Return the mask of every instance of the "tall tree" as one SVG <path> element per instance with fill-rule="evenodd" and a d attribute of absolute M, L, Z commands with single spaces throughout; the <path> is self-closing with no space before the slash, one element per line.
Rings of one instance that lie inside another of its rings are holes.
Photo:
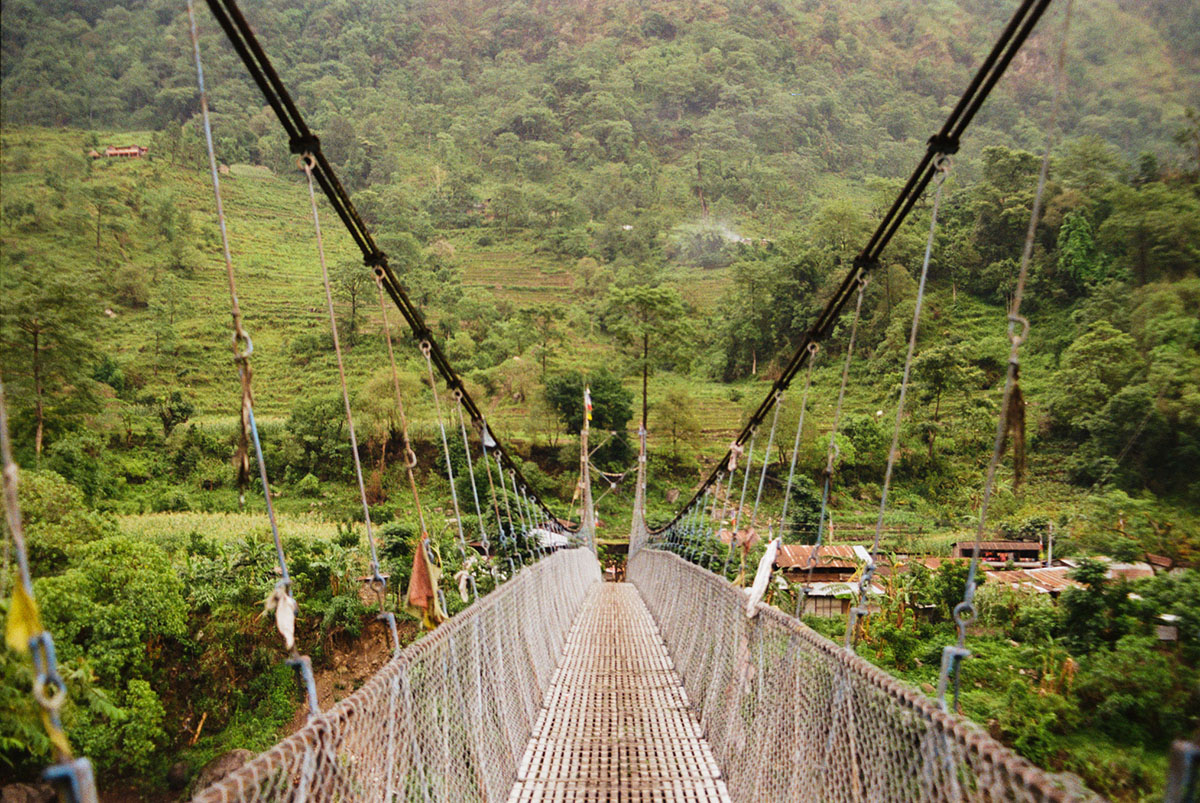
<path fill-rule="evenodd" d="M 90 374 L 97 355 L 93 334 L 99 310 L 93 306 L 87 282 L 82 276 L 71 276 L 56 266 L 9 265 L 2 271 L 3 305 L 0 309 L 0 347 L 10 389 L 11 402 L 19 411 L 32 414 L 35 454 L 40 460 L 48 427 L 68 427 L 81 414 L 97 407 Z"/>
<path fill-rule="evenodd" d="M 331 279 L 335 296 L 350 305 L 348 320 L 345 325 L 344 337 L 348 345 L 353 346 L 356 342 L 358 331 L 358 315 L 359 307 L 365 300 L 373 282 L 370 271 L 359 262 L 351 260 L 340 263 L 334 268 Z"/>
<path fill-rule="evenodd" d="M 543 381 L 547 370 L 547 361 L 553 355 L 555 347 L 561 345 L 565 339 L 563 334 L 558 325 L 564 315 L 562 306 L 548 304 L 543 304 L 526 310 L 524 314 L 528 315 L 533 328 L 536 334 L 535 355 L 539 362 Z"/>

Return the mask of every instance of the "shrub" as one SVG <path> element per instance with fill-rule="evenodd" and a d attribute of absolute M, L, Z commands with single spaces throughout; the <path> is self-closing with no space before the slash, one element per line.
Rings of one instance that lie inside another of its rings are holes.
<path fill-rule="evenodd" d="M 118 487 L 117 480 L 110 468 L 112 460 L 100 438 L 92 433 L 74 433 L 58 440 L 47 449 L 46 467 L 58 473 L 80 489 L 89 502 L 112 495 Z"/>
<path fill-rule="evenodd" d="M 116 526 L 111 519 L 87 509 L 82 492 L 57 473 L 49 471 L 22 472 L 19 487 L 19 499 L 24 519 L 29 556 L 36 573 L 42 576 L 60 571 L 65 568 L 69 552 L 72 548 L 116 533 Z"/>
<path fill-rule="evenodd" d="M 316 498 L 321 496 L 321 484 L 317 477 L 311 473 L 307 473 L 301 480 L 296 483 L 294 490 L 297 495 L 303 498 Z"/>
<path fill-rule="evenodd" d="M 153 512 L 186 512 L 193 509 L 191 498 L 183 490 L 176 488 L 169 488 L 156 496 L 153 500 L 152 505 Z"/>

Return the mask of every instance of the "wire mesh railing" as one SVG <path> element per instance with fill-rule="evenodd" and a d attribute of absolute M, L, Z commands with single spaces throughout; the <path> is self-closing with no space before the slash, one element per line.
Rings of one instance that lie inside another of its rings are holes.
<path fill-rule="evenodd" d="M 628 573 L 658 624 L 734 801 L 821 801 L 825 803 L 876 801 L 1077 801 L 1097 799 L 1075 776 L 1049 774 L 1005 747 L 972 723 L 941 711 L 935 701 L 774 608 L 759 604 L 754 618 L 747 617 L 745 592 L 718 576 L 663 550 L 646 546 L 631 558 Z"/>
<path fill-rule="evenodd" d="M 506 800 L 566 636 L 590 586 L 602 578 L 592 551 L 578 548 L 556 552 L 519 573 L 516 577 L 404 650 L 355 693 L 307 722 L 305 726 L 220 782 L 198 792 L 195 801 L 410 801 L 461 803 Z"/>

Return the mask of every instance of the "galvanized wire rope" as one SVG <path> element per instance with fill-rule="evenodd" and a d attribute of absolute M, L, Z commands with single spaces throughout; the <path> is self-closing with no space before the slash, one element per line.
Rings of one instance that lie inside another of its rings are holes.
<path fill-rule="evenodd" d="M 510 535 L 515 536 L 515 526 L 512 511 L 511 503 L 506 489 L 505 480 L 504 469 L 498 454 L 494 456 L 497 464 L 497 472 L 500 482 L 500 494 L 503 498 L 507 521 L 508 521 Z"/>
<path fill-rule="evenodd" d="M 466 553 L 465 538 L 462 523 L 462 516 L 458 499 L 451 454 L 446 433 L 445 422 L 437 389 L 437 380 L 434 373 L 430 355 L 430 350 L 425 342 L 421 342 L 420 349 L 426 361 L 431 390 L 435 406 L 435 414 L 437 419 L 450 488 L 452 503 L 455 514 L 455 522 L 461 549 Z M 486 552 L 487 540 L 481 528 L 481 534 Z M 468 450 L 468 465 L 469 463 L 469 448 Z"/>
<path fill-rule="evenodd" d="M 732 515 L 730 525 L 730 539 L 726 553 L 724 566 L 721 574 L 727 573 L 730 557 L 737 546 L 739 529 L 742 523 L 742 512 L 744 508 L 749 479 L 752 467 L 757 430 L 751 433 L 743 472 L 743 482 L 738 506 Z"/>
<path fill-rule="evenodd" d="M 313 175 L 340 220 L 361 252 L 364 264 L 383 273 L 385 289 L 405 319 L 417 340 L 426 343 L 434 366 L 451 388 L 459 389 L 463 394 L 463 404 L 473 423 L 482 424 L 482 411 L 464 388 L 462 380 L 440 348 L 422 314 L 410 298 L 391 268 L 387 254 L 380 249 L 321 148 L 319 138 L 311 131 L 235 0 L 207 0 L 207 4 L 286 133 L 291 151 L 297 154 L 311 153 Z M 502 444 L 497 442 L 494 447 L 518 474 L 524 484 L 528 484 L 520 470 L 506 453 Z M 554 514 L 535 496 L 535 500 L 551 518 Z"/>
<path fill-rule="evenodd" d="M 468 470 L 481 541 L 485 554 L 490 555 L 490 545 L 486 530 L 485 521 L 480 500 L 471 453 L 471 448 L 460 397 L 456 392 L 455 397 L 457 412 Z"/>
<path fill-rule="evenodd" d="M 29 562 L 18 495 L 19 470 L 12 456 L 4 383 L 0 377 L 0 462 L 3 474 L 3 499 L 7 529 L 11 538 L 18 569 L 18 578 L 10 601 L 5 631 L 8 649 L 30 654 L 34 675 L 31 693 L 41 712 L 40 719 L 56 763 L 45 770 L 43 777 L 52 782 L 73 803 L 95 803 L 97 796 L 92 767 L 88 758 L 74 756 L 61 719 L 61 711 L 67 696 L 66 682 L 59 673 L 53 637 L 43 625 L 36 601 Z"/>
<path fill-rule="evenodd" d="M 380 304 L 384 335 L 401 431 L 405 468 L 419 522 L 421 533 L 426 534 L 428 530 L 420 497 L 415 478 L 415 469 L 418 463 L 417 457 L 411 443 L 395 358 L 382 281 L 382 272 L 377 269 L 374 273 Z M 460 523 L 458 529 L 458 542 L 461 558 L 466 556 L 466 547 Z M 455 514 L 457 523 L 459 515 L 455 498 Z"/>
<path fill-rule="evenodd" d="M 845 646 L 853 650 L 857 635 L 856 623 L 859 618 L 867 614 L 867 609 L 861 606 L 861 602 L 869 592 L 876 566 L 894 467 L 897 456 L 905 402 L 915 353 L 928 273 L 937 227 L 939 210 L 945 183 L 950 171 L 949 157 L 939 156 L 935 163 L 939 172 L 936 181 L 929 231 L 914 304 L 914 310 L 902 375 L 891 442 L 889 449 L 882 488 L 880 505 L 870 557 L 859 582 L 858 605 L 853 607 L 847 619 Z"/>
<path fill-rule="evenodd" d="M 381 613 L 386 602 L 386 581 L 381 575 L 356 434 L 333 301 L 331 284 L 328 271 L 314 186 L 312 169 L 313 157 L 307 153 L 302 156 L 301 162 L 307 178 L 318 255 L 328 312 L 341 392 L 346 418 L 351 451 L 363 514 L 366 535 L 369 551 L 371 576 L 368 581 L 376 588 Z"/>
<path fill-rule="evenodd" d="M 524 509 L 522 508 L 520 492 L 517 483 L 515 472 L 510 472 L 510 478 L 512 482 L 513 494 L 515 500 L 518 513 L 518 517 L 522 528 L 524 532 L 528 532 L 530 528 L 530 524 L 527 520 Z"/>
<path fill-rule="evenodd" d="M 803 428 L 808 405 L 808 398 L 812 382 L 812 377 L 819 345 L 812 342 L 809 346 L 810 353 L 807 362 L 807 368 L 805 381 L 801 397 L 800 411 L 790 459 L 789 470 L 784 493 L 780 522 L 781 534 L 787 526 L 787 514 L 799 451 Z"/>
<path fill-rule="evenodd" d="M 267 609 L 275 611 L 277 628 L 284 640 L 289 656 L 287 663 L 295 669 L 306 695 L 310 716 L 315 716 L 319 709 L 309 656 L 299 655 L 294 642 L 295 617 L 298 606 L 291 594 L 291 581 L 276 519 L 266 467 L 253 409 L 250 360 L 253 350 L 253 343 L 243 325 L 220 187 L 219 173 L 211 125 L 196 23 L 192 2 L 188 0 L 189 25 L 198 82 L 202 120 L 228 287 L 230 295 L 233 334 L 232 345 L 242 390 L 241 423 L 238 458 L 239 478 L 243 486 L 248 468 L 247 440 L 252 441 L 278 565 L 280 578 L 267 602 Z"/>
<path fill-rule="evenodd" d="M 937 694 L 943 710 L 947 710 L 946 692 L 952 680 L 955 708 L 959 703 L 961 661 L 971 653 L 965 646 L 967 628 L 976 618 L 974 603 L 981 542 L 983 538 L 989 505 L 994 488 L 996 472 L 1004 452 L 1005 440 L 1009 425 L 1010 404 L 1020 365 L 1020 347 L 1028 337 L 1029 321 L 1020 313 L 1049 171 L 1052 147 L 1055 141 L 1065 74 L 1065 66 L 1073 2 L 1068 0 L 1065 10 L 1058 53 L 1055 65 L 1054 86 L 1045 146 L 1019 266 L 1013 297 L 1009 308 L 1007 330 L 1010 348 L 995 440 L 984 483 L 979 516 L 963 599 L 954 609 L 953 616 L 957 630 L 957 643 L 944 649 Z"/>
<path fill-rule="evenodd" d="M 770 460 L 771 451 L 774 441 L 780 413 L 782 409 L 782 391 L 778 392 L 767 444 L 765 448 L 759 480 L 753 508 L 750 529 L 755 530 L 757 523 L 757 517 Z"/>
<path fill-rule="evenodd" d="M 482 458 L 488 482 L 489 494 L 499 533 L 500 541 L 502 545 L 508 542 L 509 538 L 505 530 L 490 464 L 491 460 L 487 444 L 488 432 L 485 424 L 479 431 L 481 444 Z"/>
<path fill-rule="evenodd" d="M 824 472 L 824 482 L 816 542 L 810 553 L 807 567 L 807 579 L 797 596 L 797 617 L 803 612 L 804 599 L 812 583 L 813 572 L 818 561 L 824 535 L 826 516 L 835 464 L 839 451 L 836 442 L 839 430 L 850 366 L 852 359 L 865 289 L 869 281 L 868 277 L 864 275 L 859 279 L 854 313 L 852 319 L 849 338 L 843 364 L 843 370 L 829 438 L 826 466 Z"/>

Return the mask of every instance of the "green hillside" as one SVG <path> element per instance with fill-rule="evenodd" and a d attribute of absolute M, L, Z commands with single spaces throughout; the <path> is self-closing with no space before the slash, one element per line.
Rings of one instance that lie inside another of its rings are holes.
<path fill-rule="evenodd" d="M 1011 11 L 990 2 L 536 3 L 267 1 L 245 10 L 358 207 L 455 366 L 535 489 L 562 515 L 577 515 L 579 391 L 587 377 L 596 400 L 599 535 L 617 544 L 630 522 L 644 332 L 650 336 L 650 522 L 665 523 L 727 449 L 857 254 Z M 167 800 L 172 764 L 191 782 L 200 766 L 231 748 L 263 749 L 293 726 L 299 702 L 260 604 L 276 579 L 259 484 L 238 489 L 232 467 L 240 394 L 230 346 L 230 309 L 185 18 L 176 2 L 6 2 L 0 47 L 0 366 L 10 407 L 38 597 L 69 674 L 68 732 L 99 767 L 107 794 Z M 1022 311 L 1032 323 L 1021 364 L 1026 465 L 1005 454 L 985 532 L 1055 539 L 1055 556 L 1167 559 L 1184 568 L 1200 557 L 1200 3 L 1105 1 L 1075 6 L 1062 113 Z M 272 494 L 297 579 L 301 649 L 313 655 L 327 703 L 356 689 L 384 636 L 355 588 L 368 564 L 306 187 L 280 128 L 214 23 L 198 15 L 240 305 L 254 345 L 253 385 Z M 1062 17 L 1051 13 L 989 100 L 954 159 L 937 230 L 883 545 L 887 553 L 941 556 L 974 534 L 1008 355 L 1006 316 L 1050 116 L 1051 64 Z M 1196 729 L 1200 581 L 1194 568 L 1129 584 L 1095 577 L 1060 601 L 988 591 L 975 627 L 964 712 L 1041 766 L 1078 773 L 1102 795 L 1134 802 L 1161 794 L 1167 743 Z M 828 500 L 836 541 L 870 543 L 930 215 L 926 199 L 897 234 L 865 293 Z M 393 593 L 404 590 L 416 535 L 375 285 L 324 200 L 320 208 L 371 512 Z M 761 521 L 791 541 L 812 542 L 850 322 L 845 318 L 818 356 L 787 521 L 780 520 L 802 378 L 786 397 L 767 470 Z M 894 581 L 861 653 L 918 686 L 935 682 L 940 647 L 954 639 L 948 613 L 965 580 L 950 569 Z M 398 313 L 390 311 L 422 496 L 445 577 L 463 569 L 426 367 Z M 26 659 L 0 651 L 0 766 L 31 779 L 51 751 L 33 716 Z M 454 439 L 451 455 L 467 538 L 479 530 L 463 449 Z M 88 151 L 128 143 L 150 148 L 142 159 L 90 159 Z M 1180 617 L 1178 644 L 1158 644 L 1153 628 L 1164 611 Z M 407 640 L 418 630 L 394 597 Z M 727 554 L 704 544 L 718 571 Z M 475 482 L 491 487 L 476 455 Z M 475 567 L 485 592 L 496 578 Z"/>

